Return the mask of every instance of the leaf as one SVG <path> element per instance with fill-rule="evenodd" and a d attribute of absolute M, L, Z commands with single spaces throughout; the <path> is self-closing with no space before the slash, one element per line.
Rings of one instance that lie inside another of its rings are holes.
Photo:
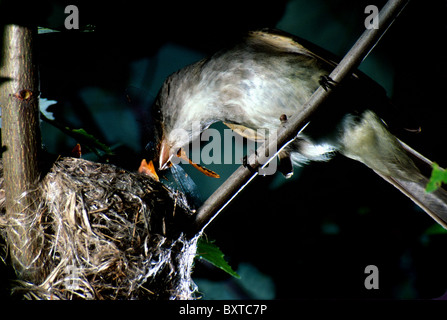
<path fill-rule="evenodd" d="M 40 27 L 39 25 L 38 30 L 38 34 L 54 33 L 59 32 L 61 31 L 53 29 L 52 29 L 44 27 Z"/>
<path fill-rule="evenodd" d="M 432 235 L 447 234 L 447 230 L 442 227 L 441 225 L 437 224 L 433 224 L 432 226 L 427 229 L 424 233 L 424 234 L 428 235 Z"/>
<path fill-rule="evenodd" d="M 198 246 L 197 253 L 196 257 L 207 261 L 216 267 L 219 268 L 234 277 L 240 280 L 240 277 L 231 267 L 224 258 L 224 254 L 223 253 L 218 246 L 214 244 L 214 241 L 208 241 L 202 238 L 198 239 Z"/>
<path fill-rule="evenodd" d="M 447 183 L 447 171 L 441 168 L 435 163 L 434 162 L 432 166 L 433 168 L 432 173 L 429 181 L 426 187 L 426 192 L 432 192 L 436 190 L 441 187 L 442 183 Z"/>
<path fill-rule="evenodd" d="M 56 100 L 49 100 L 45 98 L 40 97 L 39 101 L 39 105 L 40 111 L 44 116 L 50 120 L 55 120 L 55 119 L 51 111 L 48 111 L 48 107 L 49 107 L 58 103 Z"/>
<path fill-rule="evenodd" d="M 38 34 L 59 33 L 57 32 L 67 31 L 66 29 L 62 29 L 60 30 L 54 29 L 38 26 Z M 86 24 L 88 25 L 82 26 L 80 30 L 76 30 L 79 32 L 94 32 L 96 28 L 96 26 L 91 24 Z"/>
<path fill-rule="evenodd" d="M 98 156 L 100 156 L 98 149 L 102 151 L 108 155 L 113 155 L 113 152 L 111 148 L 100 141 L 92 135 L 88 133 L 84 128 L 77 129 L 73 129 L 68 127 L 61 124 L 55 120 L 48 119 L 46 115 L 41 112 L 40 116 L 42 120 L 52 125 L 71 137 L 76 140 L 81 144 L 84 145 Z"/>
<path fill-rule="evenodd" d="M 82 128 L 78 129 L 71 129 L 67 127 L 65 128 L 70 131 L 76 136 L 78 136 L 78 140 L 83 141 L 87 141 L 89 145 L 90 144 L 94 146 L 94 147 L 103 151 L 108 155 L 112 155 L 113 153 L 110 147 L 102 143 L 96 138 L 92 135 L 88 133 L 87 132 L 86 130 Z"/>

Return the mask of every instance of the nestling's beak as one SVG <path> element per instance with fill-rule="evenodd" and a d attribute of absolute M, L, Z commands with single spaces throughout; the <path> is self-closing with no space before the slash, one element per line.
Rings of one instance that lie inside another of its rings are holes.
<path fill-rule="evenodd" d="M 159 159 L 159 170 L 165 170 L 169 165 L 169 163 L 173 155 L 171 153 L 171 146 L 163 139 L 160 146 Z"/>
<path fill-rule="evenodd" d="M 143 159 L 138 170 L 138 172 L 151 177 L 153 179 L 158 182 L 160 181 L 153 164 L 152 159 L 148 164 L 146 160 L 147 159 Z"/>

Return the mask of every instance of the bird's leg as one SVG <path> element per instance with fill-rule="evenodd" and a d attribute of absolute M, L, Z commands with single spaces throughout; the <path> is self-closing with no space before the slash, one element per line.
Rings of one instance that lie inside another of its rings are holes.
<path fill-rule="evenodd" d="M 283 151 L 280 152 L 278 156 L 279 160 L 278 171 L 282 173 L 286 179 L 290 178 L 293 174 L 293 167 L 289 152 L 283 150 Z M 285 125 L 288 121 L 288 118 L 286 114 L 282 114 L 280 117 L 281 125 Z"/>
<path fill-rule="evenodd" d="M 252 167 L 250 163 L 248 163 L 248 155 L 245 155 L 242 159 L 242 163 L 244 167 L 248 169 L 249 171 L 253 173 L 256 172 L 256 169 Z M 256 149 L 254 152 L 257 157 L 257 154 Z"/>
<path fill-rule="evenodd" d="M 281 151 L 278 156 L 280 161 L 279 164 L 278 169 L 285 177 L 286 178 L 290 178 L 293 174 L 293 167 L 289 152 L 287 151 Z M 247 155 L 243 157 L 242 161 L 244 166 L 252 172 L 255 172 L 255 170 L 248 162 L 248 155 Z M 288 118 L 286 114 L 282 114 L 280 117 L 281 125 L 285 125 L 288 121 Z M 255 149 L 255 155 L 258 156 L 258 155 Z"/>
<path fill-rule="evenodd" d="M 320 76 L 319 83 L 323 88 L 326 92 L 327 91 L 330 89 L 334 89 L 335 85 L 337 82 L 331 79 L 328 75 L 323 75 L 325 76 Z"/>

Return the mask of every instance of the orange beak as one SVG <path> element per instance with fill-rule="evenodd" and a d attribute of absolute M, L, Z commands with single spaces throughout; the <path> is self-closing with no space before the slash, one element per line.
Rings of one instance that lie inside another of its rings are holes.
<path fill-rule="evenodd" d="M 144 158 L 141 162 L 138 172 L 151 177 L 158 182 L 159 182 L 159 178 L 156 172 L 152 161 L 151 160 L 148 164 Z"/>

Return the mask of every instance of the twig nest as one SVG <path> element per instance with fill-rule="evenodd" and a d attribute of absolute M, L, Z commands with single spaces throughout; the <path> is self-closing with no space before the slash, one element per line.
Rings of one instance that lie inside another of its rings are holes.
<path fill-rule="evenodd" d="M 63 158 L 55 163 L 52 168 L 36 188 L 22 196 L 35 198 L 35 205 L 24 212 L 16 214 L 6 213 L 3 207 L 0 217 L 1 230 L 10 249 L 11 260 L 19 276 L 14 292 L 31 299 L 191 299 L 196 288 L 191 278 L 194 257 L 196 252 L 197 236 L 191 239 L 185 236 L 182 230 L 189 221 L 192 212 L 181 194 L 170 190 L 162 184 L 137 173 L 132 173 L 109 164 L 102 164 L 74 158 Z M 14 238 L 14 230 L 18 225 L 29 230 L 27 236 L 20 239 Z"/>

